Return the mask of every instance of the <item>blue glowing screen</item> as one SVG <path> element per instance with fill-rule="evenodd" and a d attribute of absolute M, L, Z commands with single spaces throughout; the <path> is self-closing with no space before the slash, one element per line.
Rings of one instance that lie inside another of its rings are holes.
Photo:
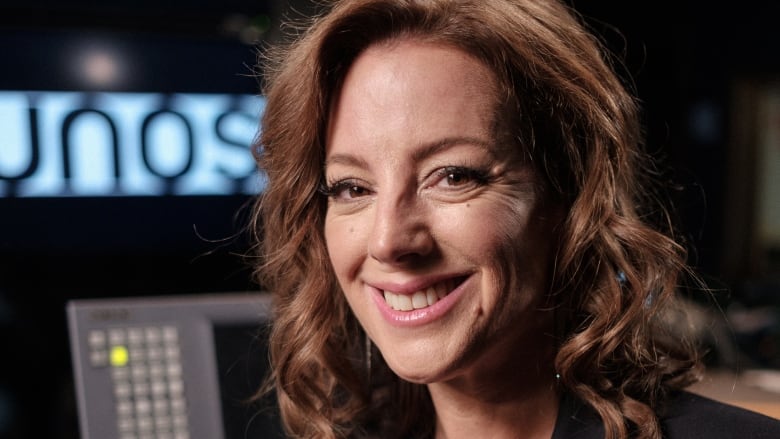
<path fill-rule="evenodd" d="M 250 147 L 258 132 L 258 124 L 264 105 L 263 97 L 231 94 L 82 92 L 0 91 L 0 198 L 16 197 L 105 196 L 132 196 L 254 194 L 263 191 L 264 177 L 257 171 Z"/>

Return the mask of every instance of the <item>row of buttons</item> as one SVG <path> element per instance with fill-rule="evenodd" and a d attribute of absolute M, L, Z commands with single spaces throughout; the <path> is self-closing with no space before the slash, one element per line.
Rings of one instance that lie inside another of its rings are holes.
<path fill-rule="evenodd" d="M 146 397 L 150 395 L 159 397 L 167 394 L 172 398 L 178 398 L 183 397 L 184 389 L 183 381 L 181 379 L 169 380 L 171 381 L 159 380 L 154 380 L 150 382 L 138 382 L 120 381 L 115 383 L 114 390 L 115 396 L 119 399 L 133 397 L 137 398 L 142 397 Z"/>
<path fill-rule="evenodd" d="M 188 432 L 184 431 L 185 432 L 179 432 L 159 433 L 153 434 L 149 433 L 133 434 L 120 434 L 120 439 L 190 439 L 190 436 Z"/>
<path fill-rule="evenodd" d="M 144 344 L 150 345 L 163 344 L 178 344 L 178 331 L 176 327 L 172 326 L 167 326 L 160 328 L 161 327 L 111 328 L 106 331 L 100 330 L 94 330 L 89 332 L 88 339 L 89 348 L 98 349 L 104 347 L 108 344 L 113 345 L 123 345 L 136 346 Z"/>
<path fill-rule="evenodd" d="M 138 363 L 133 359 L 133 365 L 126 367 L 116 367 L 111 370 L 112 379 L 116 381 L 130 380 L 131 379 L 137 381 L 149 378 L 154 379 L 163 377 L 178 378 L 182 376 L 182 367 L 179 361 L 166 363 L 156 362 L 147 364 L 143 363 Z"/>

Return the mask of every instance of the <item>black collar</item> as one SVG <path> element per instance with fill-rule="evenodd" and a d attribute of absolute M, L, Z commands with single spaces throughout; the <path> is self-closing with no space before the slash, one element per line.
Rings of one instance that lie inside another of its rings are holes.
<path fill-rule="evenodd" d="M 599 416 L 589 407 L 584 404 L 578 399 L 567 393 L 565 393 L 561 398 L 560 404 L 552 439 L 603 439 L 605 434 L 602 422 Z"/>

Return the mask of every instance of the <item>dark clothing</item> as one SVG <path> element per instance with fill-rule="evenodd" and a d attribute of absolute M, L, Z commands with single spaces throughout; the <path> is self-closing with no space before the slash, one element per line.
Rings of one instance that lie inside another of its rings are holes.
<path fill-rule="evenodd" d="M 749 411 L 725 404 L 687 392 L 679 392 L 669 400 L 661 420 L 661 424 L 665 439 L 780 439 L 780 421 Z M 561 404 L 552 439 L 604 439 L 604 430 L 601 420 L 594 411 L 573 397 L 564 397 Z"/>

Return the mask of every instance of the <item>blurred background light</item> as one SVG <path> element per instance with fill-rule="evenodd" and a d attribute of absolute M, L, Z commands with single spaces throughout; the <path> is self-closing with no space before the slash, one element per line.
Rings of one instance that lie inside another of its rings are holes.
<path fill-rule="evenodd" d="M 106 87 L 110 87 L 120 80 L 120 64 L 116 55 L 104 50 L 97 49 L 93 49 L 86 52 L 83 56 L 80 66 L 85 77 L 95 88 Z"/>

